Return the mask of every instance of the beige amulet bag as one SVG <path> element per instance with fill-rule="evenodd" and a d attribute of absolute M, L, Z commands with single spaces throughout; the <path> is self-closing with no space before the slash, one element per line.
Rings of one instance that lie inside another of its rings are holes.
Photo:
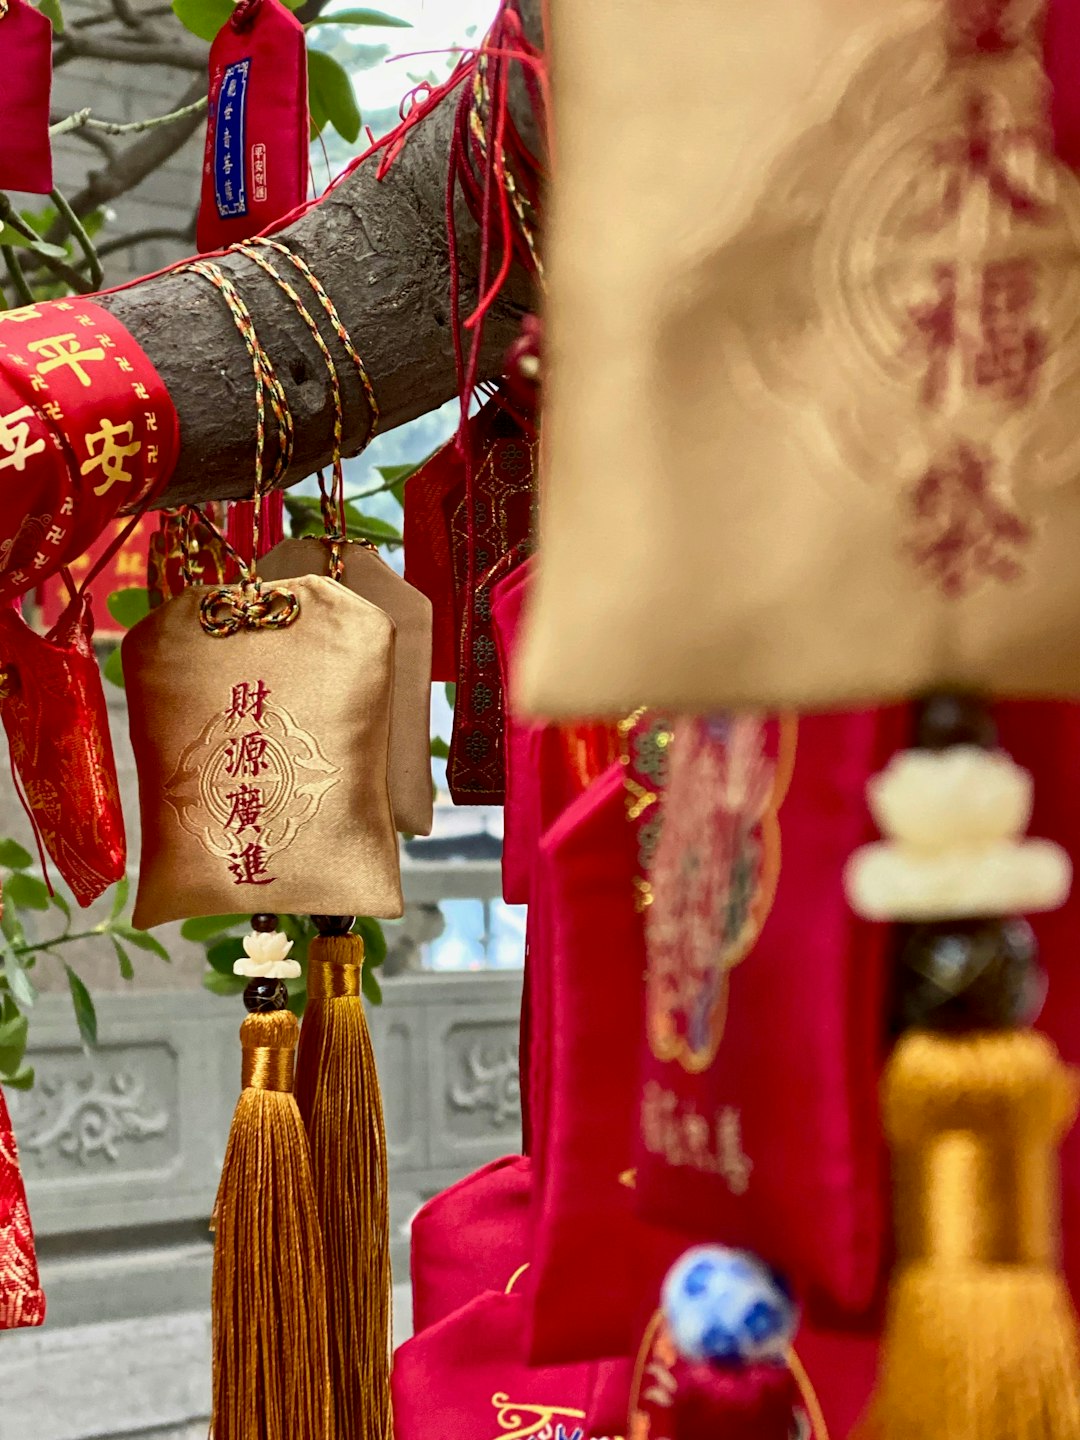
<path fill-rule="evenodd" d="M 124 639 L 122 653 L 140 794 L 142 854 L 133 923 L 142 928 L 193 916 L 261 911 L 399 917 L 403 911 L 397 842 L 387 782 L 394 661 L 394 623 L 383 611 L 327 577 L 303 576 L 282 587 L 266 587 L 255 601 L 239 585 L 216 591 L 194 586 L 147 615 Z M 295 600 L 293 620 L 276 628 L 251 628 L 262 607 L 287 607 Z M 225 633 L 209 633 L 202 620 L 220 623 Z"/>
<path fill-rule="evenodd" d="M 340 557 L 342 585 L 382 609 L 394 622 L 396 630 L 395 666 L 390 739 L 390 792 L 395 824 L 400 831 L 413 835 L 429 835 L 433 824 L 433 795 L 430 760 L 430 711 L 432 635 L 432 605 L 428 598 L 398 575 L 376 552 L 363 544 L 327 538 L 308 537 L 281 541 L 259 564 L 260 575 L 272 582 L 307 574 L 329 574 L 335 554 Z"/>
<path fill-rule="evenodd" d="M 853 706 L 946 685 L 1028 697 L 1080 691 L 1080 423 L 1080 180 L 1052 156 L 1040 38 L 1043 0 L 888 0 L 670 0 L 659 20 L 652 0 L 553 0 L 556 155 L 549 262 L 548 363 L 539 575 L 519 696 L 531 711 L 551 717 L 621 714 L 640 703 L 672 710 Z"/>

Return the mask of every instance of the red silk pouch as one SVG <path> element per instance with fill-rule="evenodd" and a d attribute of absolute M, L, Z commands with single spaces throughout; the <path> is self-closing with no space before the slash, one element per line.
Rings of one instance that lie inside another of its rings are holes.
<path fill-rule="evenodd" d="M 12 762 L 19 775 L 36 831 L 81 907 L 85 907 L 124 876 L 126 869 L 126 837 L 101 675 L 91 640 L 93 628 L 88 596 L 76 595 L 50 633 L 43 637 L 31 630 L 13 608 L 0 611 L 0 663 L 4 667 L 0 714 L 8 738 Z"/>
<path fill-rule="evenodd" d="M 412 1286 L 414 1335 L 428 1329 L 487 1290 L 503 1291 L 528 1260 L 528 1224 L 532 1166 L 526 1156 L 506 1156 L 488 1164 L 426 1201 L 412 1221 L 410 1263 Z"/>
<path fill-rule="evenodd" d="M 18 1157 L 16 1144 L 4 1095 L 0 1087 L 0 1330 L 41 1325 L 45 1317 L 45 1298 L 40 1285 L 33 1234 Z"/>
<path fill-rule="evenodd" d="M 491 604 L 505 700 L 504 731 L 505 798 L 502 866 L 504 899 L 509 903 L 528 903 L 540 835 L 591 782 L 599 777 L 619 754 L 618 735 L 613 727 L 604 725 L 544 726 L 521 719 L 513 704 L 513 670 L 533 563 L 526 561 L 493 587 Z"/>
<path fill-rule="evenodd" d="M 153 365 L 122 324 L 93 300 L 78 297 L 0 312 L 0 602 L 24 593 L 80 555 L 118 513 L 135 511 L 165 486 L 179 451 L 179 427 L 175 409 Z"/>
<path fill-rule="evenodd" d="M 0 151 L 0 189 L 37 194 L 48 194 L 53 188 L 51 146 L 49 134 L 53 31 L 49 19 L 25 0 L 0 0 L 0 60 L 4 78 L 0 93 L 0 133 L 4 138 Z"/>
<path fill-rule="evenodd" d="M 392 1380 L 395 1440 L 430 1440 L 434 1436 L 453 1436 L 457 1440 L 489 1440 L 502 1434 L 509 1440 L 582 1440 L 602 1432 L 594 1428 L 590 1413 L 598 1396 L 603 1400 L 605 1422 L 612 1419 L 612 1394 L 629 1395 L 631 1361 L 613 1360 L 555 1367 L 530 1367 L 524 1362 L 526 1309 L 523 1296 L 488 1291 L 403 1345 L 396 1352 Z"/>
<path fill-rule="evenodd" d="M 197 225 L 197 244 L 201 251 L 216 250 L 256 235 L 305 202 L 308 180 L 309 112 L 305 34 L 302 24 L 277 0 L 241 0 L 213 42 L 210 54 L 209 109 L 201 197 Z"/>
<path fill-rule="evenodd" d="M 1051 104 L 1050 111 L 1056 151 L 1060 158 L 1075 169 L 1080 169 L 1080 9 L 1073 0 L 1049 0 L 1046 10 L 1044 37 L 1044 62 L 1051 89 Z"/>
<path fill-rule="evenodd" d="M 632 1351 L 654 1307 L 664 1273 L 684 1247 L 682 1237 L 647 1226 L 635 1213 L 633 1198 L 638 1050 L 627 1038 L 640 1036 L 644 1019 L 644 935 L 633 884 L 637 854 L 633 829 L 628 821 L 623 766 L 615 764 L 571 805 L 542 838 L 536 883 L 545 923 L 533 987 L 533 1044 L 549 1082 L 536 1097 L 532 1258 L 526 1289 L 531 1302 L 529 1358 L 538 1363 L 573 1361 Z M 619 1037 L 618 1043 L 601 1043 L 604 1036 Z"/>
<path fill-rule="evenodd" d="M 444 446 L 407 480 L 405 485 L 403 531 L 406 581 L 429 597 L 433 608 L 433 636 L 432 681 L 453 682 L 457 676 L 457 629 L 453 566 L 445 502 L 456 489 L 464 494 L 464 462 L 455 440 Z"/>
<path fill-rule="evenodd" d="M 865 802 L 865 783 L 908 738 L 908 713 L 899 709 L 804 718 L 782 722 L 747 716 L 684 719 L 676 725 L 662 826 L 652 872 L 653 902 L 647 912 L 646 1052 L 641 1096 L 638 1195 L 642 1215 L 697 1237 L 748 1247 L 788 1275 L 812 1319 L 849 1322 L 863 1318 L 876 1299 L 890 1225 L 877 1093 L 882 1048 L 887 931 L 855 919 L 847 905 L 840 878 L 849 855 L 875 833 Z"/>

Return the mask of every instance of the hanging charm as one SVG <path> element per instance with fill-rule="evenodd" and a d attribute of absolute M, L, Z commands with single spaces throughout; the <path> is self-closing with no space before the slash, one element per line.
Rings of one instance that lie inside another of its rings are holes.
<path fill-rule="evenodd" d="M 326 1255 L 331 1372 L 337 1433 L 344 1440 L 390 1440 L 391 1285 L 388 1168 L 382 1101 L 361 990 L 364 941 L 351 932 L 352 916 L 315 916 L 317 934 L 308 951 L 307 1001 L 300 1038 L 296 1083 L 297 1102 L 309 1134 L 318 1215 L 322 1225 Z"/>
<path fill-rule="evenodd" d="M 898 1019 L 916 1025 L 901 1036 L 886 1067 L 882 1088 L 885 1129 L 892 1148 L 896 1253 L 876 1388 L 865 1433 L 884 1440 L 931 1434 L 950 1440 L 1080 1440 L 1080 1348 L 1076 1318 L 1060 1266 L 1058 1148 L 1077 1115 L 1078 1079 L 1046 1037 L 1028 1029 L 1043 995 L 1031 934 L 1017 944 L 1018 912 L 1054 909 L 1065 901 L 1071 879 L 1068 857 L 1053 843 L 1021 839 L 1031 814 L 1031 778 L 994 746 L 993 724 L 977 702 L 947 695 L 932 697 L 921 706 L 918 750 L 903 752 L 867 787 L 872 810 L 889 839 L 855 852 L 845 881 L 851 906 L 868 918 L 916 922 L 901 938 L 896 986 Z"/>
<path fill-rule="evenodd" d="M 0 89 L 0 133 L 4 138 L 0 150 L 0 190 L 47 195 L 53 190 L 51 143 L 49 134 L 53 31 L 50 19 L 26 0 L 0 0 L 0 56 L 3 60 L 3 83 Z"/>
<path fill-rule="evenodd" d="M 278 959 L 259 960 L 261 940 L 277 954 L 276 915 L 255 916 L 256 932 L 245 942 L 250 962 L 243 972 L 252 978 L 243 995 L 248 1014 L 239 1032 L 243 1050 L 242 1091 L 234 1113 L 212 1223 L 215 1234 L 212 1298 L 214 1372 L 212 1430 L 215 1440 L 323 1440 L 332 1435 L 324 1251 L 313 1186 L 308 1141 L 293 1095 L 293 1068 L 299 1025 L 289 1010 Z"/>
<path fill-rule="evenodd" d="M 201 197 L 197 225 L 198 250 L 214 251 L 259 233 L 305 201 L 309 170 L 309 119 L 306 45 L 304 27 L 279 0 L 240 0 L 211 45 L 209 111 Z"/>

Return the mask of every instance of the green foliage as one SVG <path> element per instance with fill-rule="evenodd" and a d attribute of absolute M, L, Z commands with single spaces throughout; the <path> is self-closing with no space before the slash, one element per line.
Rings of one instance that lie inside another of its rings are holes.
<path fill-rule="evenodd" d="M 37 0 L 37 7 L 50 21 L 56 34 L 63 34 L 65 27 L 64 20 L 59 0 Z"/>
<path fill-rule="evenodd" d="M 442 737 L 436 736 L 431 738 L 430 752 L 432 757 L 438 759 L 449 759 L 449 745 Z"/>
<path fill-rule="evenodd" d="M 355 96 L 351 79 L 342 65 L 331 56 L 320 50 L 308 48 L 309 105 L 313 132 L 318 135 L 329 122 L 349 145 L 359 138 L 362 117 Z"/>
<path fill-rule="evenodd" d="M 352 500 L 347 500 L 345 506 L 346 535 L 348 539 L 356 541 L 366 540 L 374 544 L 395 548 L 403 543 L 400 528 L 378 517 L 361 512 Z M 293 538 L 324 535 L 324 525 L 319 498 L 286 492 L 284 500 Z"/>
<path fill-rule="evenodd" d="M 124 688 L 125 684 L 122 666 L 122 658 L 121 649 L 118 644 L 108 655 L 102 666 L 103 677 L 113 684 L 120 688 Z"/>
<path fill-rule="evenodd" d="M 228 997 L 239 995 L 246 988 L 247 980 L 233 973 L 233 963 L 243 957 L 242 936 L 250 931 L 250 918 L 247 914 L 190 919 L 181 926 L 182 938 L 204 945 L 208 967 L 202 978 L 203 985 L 210 993 Z M 278 928 L 294 942 L 290 957 L 301 965 L 301 976 L 285 982 L 289 995 L 289 1008 L 298 1015 L 302 1015 L 306 1000 L 306 976 L 309 944 L 318 931 L 309 917 L 281 915 Z M 373 970 L 385 963 L 387 944 L 381 923 L 369 917 L 360 917 L 354 929 L 365 941 L 365 958 L 362 979 L 364 994 L 372 1004 L 381 1004 L 382 992 Z"/>
<path fill-rule="evenodd" d="M 308 22 L 306 28 L 310 29 L 319 25 L 351 25 L 378 26 L 384 28 L 411 28 L 411 22 L 376 10 L 363 8 L 351 8 L 318 16 Z"/>
<path fill-rule="evenodd" d="M 130 629 L 150 612 L 149 591 L 144 587 L 127 587 L 113 592 L 108 596 L 107 605 L 110 616 L 124 629 Z"/>
<path fill-rule="evenodd" d="M 59 962 L 63 967 L 79 1033 L 85 1047 L 91 1048 L 97 1044 L 97 1017 L 93 999 L 84 981 L 60 953 L 63 946 L 81 940 L 102 937 L 111 941 L 122 978 L 130 983 L 135 973 L 128 946 L 168 961 L 169 954 L 158 939 L 133 927 L 127 915 L 129 884 L 125 877 L 115 888 L 108 917 L 93 928 L 73 933 L 71 905 L 59 892 L 51 895 L 44 881 L 29 872 L 33 859 L 24 847 L 11 838 L 0 838 L 0 865 L 2 869 L 3 905 L 0 929 L 0 1084 L 26 1089 L 33 1085 L 34 1071 L 23 1063 L 30 1029 L 29 1020 L 38 993 L 31 976 L 40 962 Z M 63 927 L 42 935 L 43 917 L 60 918 Z"/>
<path fill-rule="evenodd" d="M 234 7 L 230 0 L 172 0 L 172 9 L 174 13 L 187 30 L 206 41 L 211 42 L 229 18 Z"/>

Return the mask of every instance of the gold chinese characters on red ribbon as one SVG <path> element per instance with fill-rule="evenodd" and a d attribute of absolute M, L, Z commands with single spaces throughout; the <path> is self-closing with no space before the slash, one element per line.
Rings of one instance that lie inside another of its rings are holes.
<path fill-rule="evenodd" d="M 179 452 L 179 428 L 175 409 L 156 370 L 124 326 L 104 308 L 90 300 L 78 297 L 0 312 L 0 601 L 23 593 L 78 557 L 118 513 L 134 511 L 165 485 Z"/>

